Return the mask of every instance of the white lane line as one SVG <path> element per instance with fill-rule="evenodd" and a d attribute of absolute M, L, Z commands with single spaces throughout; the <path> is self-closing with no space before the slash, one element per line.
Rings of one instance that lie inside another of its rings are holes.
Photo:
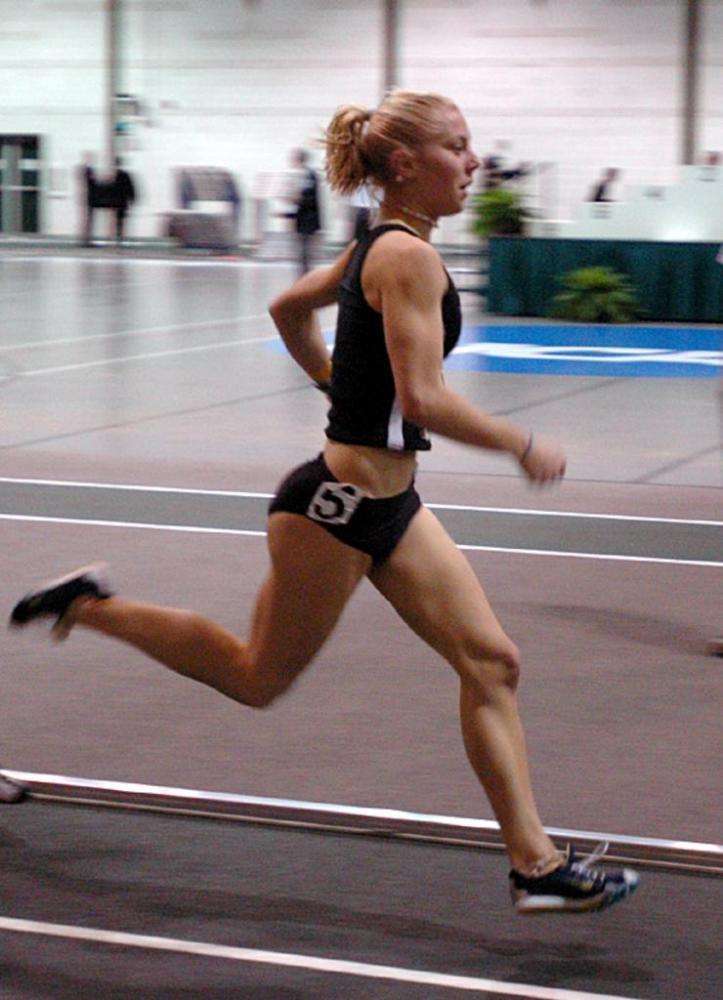
<path fill-rule="evenodd" d="M 41 286 L 44 294 L 50 293 L 57 296 L 72 296 L 77 298 L 78 289 L 68 285 L 66 280 L 65 284 L 48 287 L 47 282 L 38 282 L 34 286 L 0 294 L 0 300 L 18 299 L 36 296 Z M 121 285 L 125 286 L 127 276 L 120 275 L 117 279 L 110 272 L 106 279 L 105 275 L 95 279 L 89 289 L 85 287 L 95 299 L 87 303 L 91 310 L 102 309 L 104 304 L 102 300 L 103 292 L 117 290 Z M 151 280 L 133 280 L 132 290 L 157 286 L 157 281 Z M 104 264 L 103 260 L 92 263 Z M 8 261 L 4 259 L 3 263 L 7 265 Z"/>
<path fill-rule="evenodd" d="M 195 488 L 183 488 L 129 484 L 103 483 L 83 481 L 70 481 L 27 478 L 5 477 L 0 477 L 0 483 L 5 483 L 25 485 L 36 485 L 121 490 L 160 493 L 219 496 L 220 497 L 269 499 L 274 495 L 270 493 L 214 490 Z"/>
<path fill-rule="evenodd" d="M 134 266 L 173 268 L 190 267 L 227 269 L 231 265 L 243 270 L 275 267 L 290 269 L 294 266 L 290 261 L 282 259 L 276 260 L 249 260 L 236 257 L 232 255 L 210 259 L 186 259 L 119 256 L 115 257 L 98 257 L 77 255 L 70 251 L 63 254 L 38 254 L 8 255 L 3 257 L 6 263 L 25 262 L 41 262 L 50 264 L 79 265 L 96 265 L 102 268 Z M 103 246 L 99 244 L 98 251 L 101 255 L 105 253 Z"/>
<path fill-rule="evenodd" d="M 535 516 L 652 523 L 693 525 L 723 527 L 723 521 L 639 516 L 567 511 L 555 511 L 525 508 L 495 507 L 432 503 L 425 503 L 425 506 L 435 510 L 453 510 L 486 513 L 517 514 Z M 183 488 L 148 485 L 56 480 L 0 476 L 0 483 L 24 485 L 56 486 L 65 487 L 158 493 L 198 495 L 237 498 L 271 499 L 274 494 L 261 492 Z"/>
<path fill-rule="evenodd" d="M 226 341 L 169 351 L 140 354 L 68 365 L 50 367 L 33 370 L 19 370 L 16 377 L 30 377 L 74 371 L 109 365 L 124 364 L 130 362 L 183 355 L 220 349 L 226 349 L 271 341 L 280 339 L 278 335 L 268 335 L 261 337 L 251 338 L 242 340 Z"/>
<path fill-rule="evenodd" d="M 192 955 L 373 979 L 412 983 L 427 986 L 526 998 L 530 1000 L 634 1000 L 634 998 L 532 985 L 511 983 L 482 978 L 453 975 L 358 962 L 192 941 L 5 917 L 0 917 L 0 930 L 135 948 L 163 951 L 184 955 Z"/>
<path fill-rule="evenodd" d="M 158 524 L 109 520 L 81 519 L 77 518 L 8 514 L 0 513 L 0 520 L 31 522 L 73 524 L 87 526 L 110 527 L 178 532 L 265 537 L 267 531 L 182 525 Z M 635 556 L 589 552 L 572 552 L 557 550 L 546 550 L 463 544 L 457 544 L 460 550 L 526 555 L 628 562 L 639 563 L 650 563 L 702 567 L 723 568 L 723 561 L 691 560 L 671 558 Z"/>
<path fill-rule="evenodd" d="M 199 321 L 191 323 L 161 325 L 152 327 L 117 331 L 117 332 L 61 339 L 55 338 L 41 341 L 23 342 L 7 345 L 0 345 L 0 351 L 26 350 L 47 347 L 63 347 L 72 344 L 106 340 L 128 338 L 134 336 L 145 336 L 190 329 L 197 329 L 238 324 L 242 322 L 259 321 L 271 318 L 268 313 L 233 317 L 222 319 Z"/>
<path fill-rule="evenodd" d="M 82 525 L 87 526 L 133 528 L 148 530 L 169 531 L 192 533 L 265 537 L 267 533 L 262 530 L 220 528 L 214 527 L 177 525 L 90 519 L 23 515 L 0 514 L 0 520 Z"/>
<path fill-rule="evenodd" d="M 658 517 L 622 515 L 584 512 L 556 511 L 520 508 L 487 507 L 436 503 L 425 504 L 433 509 L 529 515 L 535 516 L 573 518 L 620 521 L 713 526 L 723 526 L 723 521 Z"/>
<path fill-rule="evenodd" d="M 41 288 L 44 295 L 51 294 L 55 296 L 77 296 L 77 290 L 66 283 L 48 287 L 47 282 L 42 282 L 13 291 L 0 294 L 0 300 L 14 300 L 37 296 Z M 91 294 L 102 293 L 108 290 L 113 291 L 126 282 L 121 280 L 95 280 L 90 290 Z M 137 281 L 133 283 L 133 290 L 158 284 L 153 281 Z M 102 301 L 87 302 L 91 309 L 102 307 Z"/>
<path fill-rule="evenodd" d="M 723 568 L 723 561 L 699 560 L 688 560 L 679 558 L 649 557 L 599 553 L 573 552 L 557 550 L 531 549 L 463 544 L 456 546 L 465 551 L 477 551 L 539 556 L 551 556 L 564 558 L 591 559 L 603 561 L 613 561 L 691 566 L 702 567 Z"/>

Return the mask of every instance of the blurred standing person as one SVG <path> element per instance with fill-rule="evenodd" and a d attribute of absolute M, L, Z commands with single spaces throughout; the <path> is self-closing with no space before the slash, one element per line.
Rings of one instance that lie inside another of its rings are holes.
<path fill-rule="evenodd" d="M 79 191 L 80 213 L 80 241 L 83 246 L 91 246 L 93 237 L 93 214 L 98 205 L 97 178 L 95 168 L 95 158 L 93 153 L 86 152 L 77 170 Z"/>
<path fill-rule="evenodd" d="M 323 453 L 293 470 L 280 485 L 270 505 L 267 535 L 271 566 L 257 599 L 247 642 L 202 615 L 116 596 L 102 567 L 83 568 L 29 592 L 12 610 L 11 623 L 18 627 L 44 616 L 54 619 L 55 638 L 64 638 L 76 624 L 130 644 L 170 669 L 212 687 L 242 704 L 263 709 L 288 690 L 329 638 L 357 587 L 366 577 L 406 624 L 457 673 L 463 745 L 500 825 L 511 866 L 509 882 L 514 908 L 521 913 L 598 910 L 628 896 L 638 884 L 634 871 L 610 871 L 557 850 L 542 825 L 533 794 L 517 699 L 519 652 L 499 622 L 471 565 L 415 489 L 417 453 L 430 450 L 429 431 L 476 448 L 508 454 L 532 484 L 553 483 L 564 475 L 565 459 L 559 447 L 509 420 L 486 412 L 446 385 L 441 366 L 461 335 L 462 317 L 458 292 L 429 238 L 439 219 L 462 212 L 479 161 L 472 149 L 467 123 L 454 102 L 442 96 L 395 90 L 374 110 L 349 104 L 337 110 L 326 132 L 327 174 L 332 190 L 344 197 L 370 181 L 383 191 L 378 220 L 331 265 L 306 274 L 271 304 L 270 313 L 292 358 L 331 400 Z M 316 311 L 339 302 L 334 356 L 330 358 Z"/>
<path fill-rule="evenodd" d="M 619 179 L 621 173 L 618 168 L 607 168 L 591 190 L 588 201 L 599 203 L 606 203 L 613 202 L 615 199 L 612 194 L 612 187 Z"/>
<path fill-rule="evenodd" d="M 112 187 L 112 203 L 115 215 L 115 232 L 116 242 L 121 243 L 124 236 L 126 219 L 129 208 L 136 200 L 136 192 L 134 183 L 129 173 L 124 169 L 122 159 L 117 157 L 115 161 L 115 174 L 111 183 Z"/>
<path fill-rule="evenodd" d="M 298 241 L 299 267 L 301 275 L 307 273 L 311 268 L 312 253 L 316 234 L 321 227 L 318 176 L 308 163 L 309 156 L 306 150 L 300 148 L 294 150 L 291 155 L 291 164 L 296 173 L 296 189 L 291 198 L 295 206 L 289 217 L 293 218 Z"/>
<path fill-rule="evenodd" d="M 505 140 L 501 140 L 496 143 L 494 151 L 483 158 L 481 162 L 482 170 L 481 187 L 483 191 L 488 191 L 503 187 L 511 181 L 515 181 L 530 174 L 532 170 L 532 165 L 528 163 L 520 163 L 513 165 L 508 162 L 508 152 L 511 144 Z"/>
<path fill-rule="evenodd" d="M 504 152 L 507 144 L 502 141 L 498 141 L 495 145 L 494 151 L 484 156 L 481 162 L 482 171 L 481 174 L 481 186 L 484 191 L 494 190 L 502 185 L 504 177 L 503 173 L 504 161 Z"/>

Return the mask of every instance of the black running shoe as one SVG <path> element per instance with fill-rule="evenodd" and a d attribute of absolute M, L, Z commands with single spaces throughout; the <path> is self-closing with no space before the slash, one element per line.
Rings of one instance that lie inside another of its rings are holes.
<path fill-rule="evenodd" d="M 25 795 L 25 788 L 21 785 L 11 780 L 0 773 L 0 803 L 14 803 L 20 801 Z"/>
<path fill-rule="evenodd" d="M 16 604 L 11 613 L 9 625 L 16 627 L 21 627 L 40 617 L 56 617 L 54 629 L 62 631 L 62 620 L 72 602 L 79 597 L 88 596 L 103 599 L 113 596 L 108 577 L 106 564 L 101 563 L 80 568 L 60 578 L 47 582 L 28 594 Z"/>
<path fill-rule="evenodd" d="M 542 876 L 525 876 L 514 870 L 510 871 L 510 887 L 513 904 L 519 914 L 533 914 L 549 912 L 586 912 L 600 910 L 619 902 L 636 890 L 640 878 L 635 871 L 628 869 L 607 872 L 594 864 L 607 850 L 608 844 L 602 844 L 589 857 L 578 860 L 572 847 L 568 847 L 567 854 L 561 865 L 550 873 Z"/>

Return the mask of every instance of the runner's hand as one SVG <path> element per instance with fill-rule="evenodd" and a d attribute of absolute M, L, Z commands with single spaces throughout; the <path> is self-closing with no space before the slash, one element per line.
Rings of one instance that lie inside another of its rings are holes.
<path fill-rule="evenodd" d="M 532 482 L 540 485 L 561 479 L 564 475 L 566 467 L 566 457 L 561 448 L 554 442 L 533 436 L 525 454 L 520 459 L 520 465 L 528 479 Z"/>

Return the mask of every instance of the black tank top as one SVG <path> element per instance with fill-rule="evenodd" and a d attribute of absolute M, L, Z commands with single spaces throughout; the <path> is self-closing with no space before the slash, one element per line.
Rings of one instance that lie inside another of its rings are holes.
<path fill-rule="evenodd" d="M 378 226 L 365 232 L 358 242 L 338 290 L 338 313 L 330 392 L 331 404 L 326 435 L 330 440 L 402 451 L 429 450 L 431 445 L 423 429 L 403 419 L 396 395 L 392 371 L 386 347 L 381 313 L 373 309 L 365 300 L 361 283 L 362 267 L 371 246 L 384 233 L 395 230 L 415 235 L 405 226 L 391 223 Z M 444 332 L 443 351 L 445 358 L 457 344 L 461 330 L 461 312 L 459 295 L 448 274 L 448 288 L 441 301 L 441 310 Z"/>

